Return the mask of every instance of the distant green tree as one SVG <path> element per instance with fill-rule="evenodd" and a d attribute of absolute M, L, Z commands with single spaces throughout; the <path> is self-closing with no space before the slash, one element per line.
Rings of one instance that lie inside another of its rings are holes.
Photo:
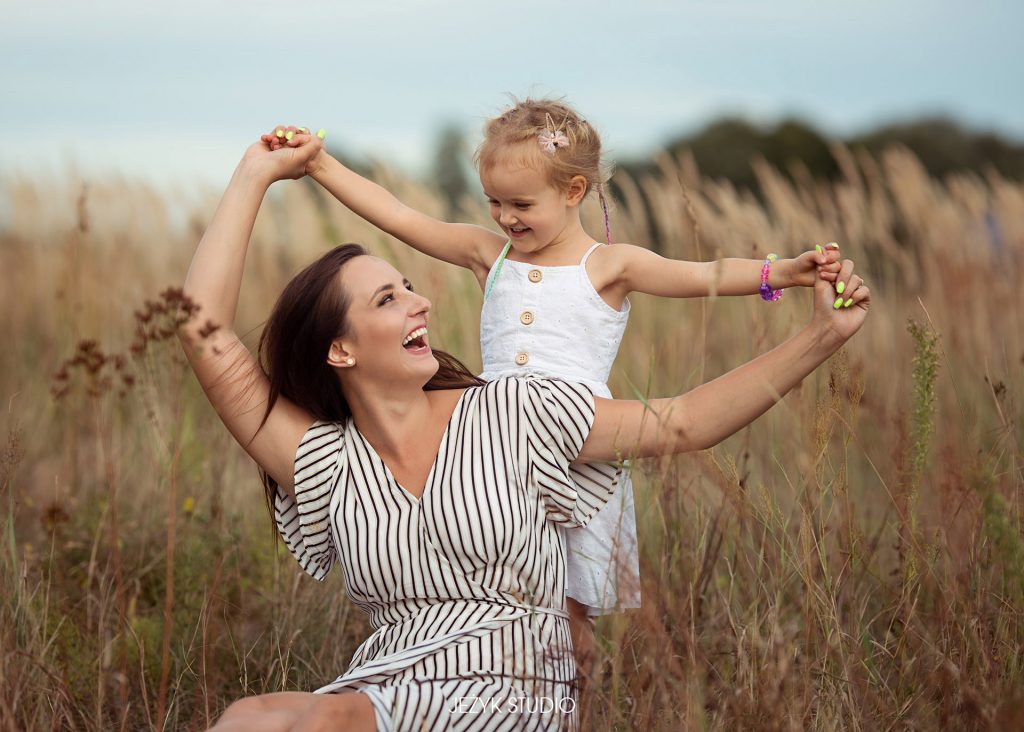
<path fill-rule="evenodd" d="M 896 144 L 904 145 L 917 156 L 931 175 L 940 176 L 953 172 L 970 170 L 983 173 L 990 166 L 1006 177 L 1019 180 L 1024 179 L 1024 147 L 1016 146 L 994 133 L 977 133 L 966 130 L 954 121 L 944 118 L 927 118 L 899 124 L 887 125 L 867 134 L 851 139 L 846 143 L 853 149 L 862 148 L 875 155 Z"/>
<path fill-rule="evenodd" d="M 814 177 L 833 178 L 839 174 L 839 169 L 826 138 L 809 125 L 798 120 L 785 120 L 770 133 L 767 140 L 768 148 L 764 158 L 781 170 L 788 171 L 794 163 L 798 162 L 804 165 Z"/>
<path fill-rule="evenodd" d="M 763 135 L 750 123 L 741 119 L 723 119 L 710 124 L 695 136 L 681 139 L 669 144 L 666 149 L 676 156 L 689 149 L 703 175 L 715 178 L 726 178 L 741 187 L 755 188 L 756 182 L 750 163 L 755 156 L 762 154 L 765 147 Z"/>
<path fill-rule="evenodd" d="M 444 196 L 447 208 L 447 218 L 452 219 L 457 218 L 461 203 L 469 191 L 469 181 L 467 171 L 469 162 L 464 135 L 460 128 L 452 124 L 447 124 L 439 131 L 437 140 L 432 168 L 433 184 L 440 188 Z"/>
<path fill-rule="evenodd" d="M 768 130 L 758 128 L 741 119 L 728 118 L 710 124 L 694 136 L 680 139 L 669 144 L 668 151 L 674 154 L 690 151 L 702 173 L 713 178 L 724 178 L 743 188 L 757 190 L 757 181 L 750 161 L 760 156 L 783 173 L 789 171 L 794 163 L 803 163 L 814 177 L 831 177 L 837 174 L 838 168 L 825 139 L 809 125 L 799 120 L 789 119 Z"/>

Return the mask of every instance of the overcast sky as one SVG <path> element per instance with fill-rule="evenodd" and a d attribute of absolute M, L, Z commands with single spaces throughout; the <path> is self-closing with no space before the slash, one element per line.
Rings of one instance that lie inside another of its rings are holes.
<path fill-rule="evenodd" d="M 505 2 L 478 0 L 315 0 L 273 4 L 257 0 L 142 2 L 135 0 L 0 0 L 0 97 L 7 134 L 0 151 L 0 171 L 64 170 L 70 164 L 91 174 L 114 170 L 158 180 L 225 182 L 247 143 L 280 121 L 322 127 L 349 152 L 381 157 L 414 171 L 424 169 L 440 125 L 451 122 L 476 135 L 484 119 L 503 107 L 506 92 L 562 94 L 601 129 L 612 157 L 638 156 L 722 113 L 738 113 L 766 123 L 794 113 L 837 135 L 855 132 L 881 122 L 928 113 L 947 113 L 969 124 L 1024 139 L 1024 65 L 1019 56 L 1024 3 L 933 0 L 777 0 L 773 2 L 668 0 Z"/>

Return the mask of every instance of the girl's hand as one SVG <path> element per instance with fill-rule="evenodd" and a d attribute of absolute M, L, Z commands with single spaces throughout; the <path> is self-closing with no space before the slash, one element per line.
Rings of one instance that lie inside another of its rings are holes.
<path fill-rule="evenodd" d="M 300 178 L 308 174 L 312 161 L 323 151 L 323 141 L 317 136 L 296 131 L 284 145 L 273 145 L 262 137 L 260 142 L 253 144 L 246 150 L 242 161 L 252 172 L 265 178 L 271 183 L 279 180 Z"/>
<path fill-rule="evenodd" d="M 819 277 L 814 281 L 814 306 L 812 325 L 816 325 L 822 329 L 822 337 L 841 344 L 850 338 L 862 325 L 866 317 L 870 304 L 870 292 L 860 276 L 854 273 L 854 263 L 850 260 L 842 260 L 835 286 Z"/>
<path fill-rule="evenodd" d="M 834 283 L 840 270 L 840 258 L 839 245 L 834 242 L 826 245 L 817 245 L 814 250 L 808 251 L 789 261 L 789 273 L 792 286 L 798 286 L 813 287 L 819 278 Z"/>
<path fill-rule="evenodd" d="M 312 175 L 317 172 L 322 162 L 322 157 L 320 153 L 323 149 L 323 142 L 325 134 L 322 129 L 314 134 L 309 128 L 286 125 L 277 125 L 272 132 L 261 136 L 261 140 L 269 145 L 272 152 L 282 148 L 298 148 L 308 144 L 315 139 L 320 143 L 320 150 L 307 164 L 305 175 Z"/>

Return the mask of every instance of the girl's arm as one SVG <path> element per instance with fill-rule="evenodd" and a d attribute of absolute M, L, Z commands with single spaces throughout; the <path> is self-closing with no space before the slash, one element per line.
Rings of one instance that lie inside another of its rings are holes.
<path fill-rule="evenodd" d="M 386 189 L 349 169 L 322 149 L 307 165 L 306 172 L 343 204 L 359 216 L 380 229 L 427 255 L 471 270 L 482 284 L 505 242 L 504 238 L 491 230 L 475 225 L 443 222 L 405 205 Z M 309 135 L 295 134 L 296 128 L 279 128 L 293 133 L 293 138 L 282 143 L 274 133 L 260 138 L 275 148 L 280 146 L 296 148 L 308 144 Z"/>
<path fill-rule="evenodd" d="M 853 307 L 834 309 L 835 289 L 820 278 L 814 285 L 814 315 L 809 325 L 774 349 L 712 381 L 676 397 L 652 400 L 648 402 L 597 399 L 597 411 L 593 426 L 579 456 L 580 460 L 616 460 L 628 457 L 643 457 L 706 449 L 717 444 L 747 425 L 766 411 L 821 364 L 860 328 L 867 314 L 871 295 L 858 276 L 852 274 L 852 264 L 847 260 L 840 275 Z"/>
<path fill-rule="evenodd" d="M 505 240 L 497 233 L 476 225 L 443 222 L 407 206 L 382 187 L 353 172 L 324 151 L 319 157 L 319 164 L 310 175 L 344 205 L 369 222 L 424 254 L 469 269 L 482 281 L 500 252 Z"/>
<path fill-rule="evenodd" d="M 601 254 L 607 275 L 599 279 L 609 284 L 604 286 L 618 291 L 620 299 L 633 292 L 669 297 L 703 297 L 715 294 L 725 296 L 758 294 L 760 288 L 763 260 L 730 258 L 709 262 L 695 262 L 665 258 L 649 250 L 629 244 L 613 244 Z M 822 279 L 834 281 L 839 268 L 839 256 L 838 245 L 806 252 L 794 259 L 779 259 L 770 266 L 768 283 L 773 289 L 813 285 L 820 267 Z"/>
<path fill-rule="evenodd" d="M 295 453 L 302 437 L 315 418 L 282 397 L 277 400 L 261 430 L 260 426 L 268 399 L 269 385 L 255 358 L 243 344 L 233 328 L 247 248 L 256 216 L 266 191 L 274 180 L 300 177 L 307 160 L 320 147 L 318 139 L 313 146 L 304 150 L 284 149 L 273 152 L 262 142 L 251 146 L 236 169 L 210 224 L 199 243 L 184 283 L 184 293 L 200 308 L 191 320 L 179 329 L 179 336 L 189 361 L 208 398 L 231 433 L 253 459 L 285 490 L 293 492 Z"/>

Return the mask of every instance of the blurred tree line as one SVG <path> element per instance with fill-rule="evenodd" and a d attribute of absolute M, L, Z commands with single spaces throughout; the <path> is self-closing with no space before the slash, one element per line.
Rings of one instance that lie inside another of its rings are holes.
<path fill-rule="evenodd" d="M 712 122 L 694 134 L 674 139 L 664 147 L 672 155 L 692 154 L 701 173 L 709 178 L 730 180 L 736 187 L 758 192 L 758 185 L 751 163 L 758 156 L 785 174 L 789 174 L 795 164 L 802 166 L 814 178 L 833 179 L 840 173 L 829 146 L 837 142 L 856 152 L 862 150 L 875 156 L 893 145 L 904 145 L 917 156 L 930 174 L 939 177 L 951 172 L 970 171 L 982 174 L 993 169 L 1006 178 L 1024 181 L 1024 147 L 995 133 L 970 131 L 948 118 L 927 118 L 880 127 L 866 134 L 845 139 L 826 136 L 809 124 L 798 119 L 788 119 L 767 128 L 739 118 L 724 118 Z M 466 194 L 476 190 L 466 137 L 457 127 L 448 125 L 438 133 L 430 179 L 443 190 L 453 216 Z M 655 172 L 653 160 L 617 160 L 617 167 L 635 176 Z"/>
<path fill-rule="evenodd" d="M 724 119 L 713 122 L 694 135 L 676 139 L 665 147 L 674 156 L 689 150 L 702 173 L 708 177 L 728 179 L 739 187 L 756 190 L 757 182 L 749 161 L 759 156 L 785 174 L 797 160 L 814 178 L 831 179 L 840 174 L 829 145 L 838 142 L 855 152 L 864 151 L 876 156 L 893 145 L 902 145 L 912 151 L 931 175 L 938 177 L 957 171 L 973 171 L 981 174 L 992 168 L 1006 178 L 1024 180 L 1024 148 L 996 134 L 973 132 L 946 118 L 925 118 L 904 123 L 882 126 L 866 134 L 845 139 L 829 138 L 799 119 L 786 119 L 773 127 L 761 128 L 741 119 Z M 650 163 L 624 163 L 624 169 L 640 172 L 650 168 Z"/>

